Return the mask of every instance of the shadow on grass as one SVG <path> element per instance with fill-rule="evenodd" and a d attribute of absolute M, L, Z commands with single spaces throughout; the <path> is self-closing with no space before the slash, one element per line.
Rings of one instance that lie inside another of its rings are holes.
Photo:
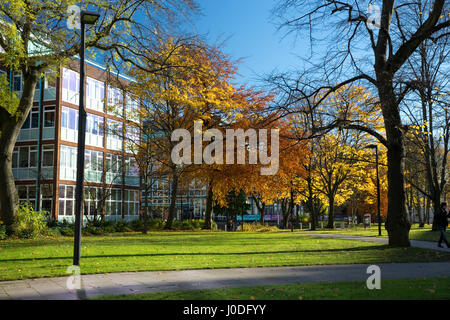
<path fill-rule="evenodd" d="M 313 253 L 352 252 L 369 251 L 390 249 L 390 247 L 386 245 L 382 245 L 378 246 L 373 246 L 367 247 L 367 246 L 347 248 L 324 249 L 310 250 L 297 250 L 275 251 L 246 252 L 219 252 L 215 253 L 207 252 L 180 252 L 161 253 L 129 254 L 107 255 L 88 255 L 83 257 L 83 259 L 102 258 L 117 258 L 140 257 L 174 256 L 211 256 L 254 255 L 277 254 L 302 253 Z M 0 259 L 0 262 L 25 261 L 34 261 L 49 260 L 68 259 L 73 257 L 71 256 L 60 257 L 26 258 Z"/>

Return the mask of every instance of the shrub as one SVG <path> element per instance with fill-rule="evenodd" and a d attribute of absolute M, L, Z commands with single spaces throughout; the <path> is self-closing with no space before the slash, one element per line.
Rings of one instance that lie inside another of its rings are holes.
<path fill-rule="evenodd" d="M 46 217 L 46 212 L 35 212 L 30 202 L 22 202 L 19 207 L 18 212 L 14 219 L 14 228 L 16 235 L 20 238 L 35 238 L 41 234 L 45 234 L 47 230 Z"/>
<path fill-rule="evenodd" d="M 243 226 L 243 230 L 247 232 L 261 232 L 276 231 L 279 229 L 275 226 L 272 226 L 264 225 L 258 222 L 259 223 L 244 223 Z"/>
<path fill-rule="evenodd" d="M 127 232 L 131 231 L 131 228 L 129 228 L 128 223 L 124 221 L 117 221 L 114 226 L 114 232 Z"/>
<path fill-rule="evenodd" d="M 58 228 L 48 228 L 46 234 L 48 236 L 57 236 L 61 235 L 60 229 Z"/>
<path fill-rule="evenodd" d="M 149 230 L 162 230 L 164 227 L 164 221 L 161 219 L 152 219 L 148 221 L 148 226 Z"/>
<path fill-rule="evenodd" d="M 74 236 L 74 229 L 69 227 L 64 227 L 62 228 L 58 228 L 61 235 L 64 236 Z"/>
<path fill-rule="evenodd" d="M 186 220 L 182 221 L 179 227 L 182 230 L 190 230 L 194 228 L 194 223 L 191 221 Z"/>
<path fill-rule="evenodd" d="M 5 240 L 7 238 L 6 231 L 6 227 L 0 219 L 0 240 Z"/>
<path fill-rule="evenodd" d="M 105 233 L 103 228 L 94 226 L 95 225 L 86 225 L 86 226 L 82 228 L 82 231 L 83 235 L 101 235 Z"/>
<path fill-rule="evenodd" d="M 144 222 L 140 220 L 134 220 L 130 222 L 129 226 L 133 231 L 142 232 L 144 229 Z"/>

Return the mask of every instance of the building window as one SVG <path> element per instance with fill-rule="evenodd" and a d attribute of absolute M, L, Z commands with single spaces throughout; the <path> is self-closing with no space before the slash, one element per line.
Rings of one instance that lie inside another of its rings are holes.
<path fill-rule="evenodd" d="M 105 87 L 103 82 L 94 79 L 87 76 L 86 81 L 86 107 L 92 109 L 97 110 L 103 112 L 104 106 L 104 93 Z"/>
<path fill-rule="evenodd" d="M 62 89 L 62 100 L 74 104 L 79 104 L 79 87 L 80 77 L 79 73 L 69 69 L 63 68 L 63 75 L 62 80 L 63 84 Z"/>
<path fill-rule="evenodd" d="M 129 186 L 140 186 L 139 168 L 136 161 L 134 157 L 125 157 L 125 184 Z"/>
<path fill-rule="evenodd" d="M 131 126 L 127 126 L 125 144 L 125 150 L 127 153 L 131 153 L 135 154 L 138 152 L 138 148 L 140 144 L 141 139 L 140 138 L 139 129 L 135 127 Z"/>
<path fill-rule="evenodd" d="M 139 176 L 139 169 L 137 165 L 137 163 L 134 157 L 126 157 L 125 160 L 125 174 L 129 176 Z"/>
<path fill-rule="evenodd" d="M 65 180 L 76 180 L 76 172 L 77 152 L 77 148 L 68 146 L 61 145 L 60 152 L 60 179 Z"/>
<path fill-rule="evenodd" d="M 130 215 L 135 216 L 139 214 L 139 191 L 137 190 L 124 190 L 124 215 Z"/>
<path fill-rule="evenodd" d="M 52 210 L 53 189 L 53 184 L 43 184 L 45 185 L 41 185 L 40 210 L 42 211 L 46 211 L 50 213 Z"/>
<path fill-rule="evenodd" d="M 59 188 L 59 216 L 72 216 L 74 215 L 75 193 L 75 186 L 69 185 L 60 185 Z"/>
<path fill-rule="evenodd" d="M 128 94 L 126 96 L 126 117 L 127 119 L 132 121 L 139 122 L 139 99 L 137 99 L 134 95 Z"/>
<path fill-rule="evenodd" d="M 25 129 L 38 128 L 39 120 L 39 108 L 37 107 L 33 107 L 25 121 L 23 125 L 22 124 L 22 129 Z"/>
<path fill-rule="evenodd" d="M 101 152 L 90 150 L 85 150 L 85 177 L 86 181 L 91 182 L 102 182 L 103 170 L 103 152 Z"/>
<path fill-rule="evenodd" d="M 103 147 L 104 143 L 104 118 L 91 114 L 87 114 L 86 125 L 86 144 L 92 146 Z"/>
<path fill-rule="evenodd" d="M 44 109 L 44 127 L 54 127 L 55 125 L 55 106 L 46 106 Z"/>
<path fill-rule="evenodd" d="M 20 72 L 14 72 L 13 77 L 13 91 L 20 92 L 22 91 L 23 87 L 23 85 L 22 76 Z"/>
<path fill-rule="evenodd" d="M 108 113 L 111 114 L 121 117 L 123 116 L 123 95 L 122 90 L 119 89 L 114 87 L 108 86 L 108 100 L 107 98 L 108 106 Z"/>
<path fill-rule="evenodd" d="M 109 154 L 109 152 L 106 156 L 106 170 L 107 172 L 116 173 L 122 173 L 122 156 L 117 154 Z"/>
<path fill-rule="evenodd" d="M 24 185 L 18 185 L 20 186 L 16 186 L 20 202 L 24 202 L 27 201 L 31 203 L 34 209 L 35 204 L 36 194 L 36 186 L 34 185 Z"/>
<path fill-rule="evenodd" d="M 107 124 L 107 147 L 108 149 L 117 150 L 122 150 L 122 139 L 123 135 L 122 128 L 122 123 L 112 120 L 108 119 Z"/>
<path fill-rule="evenodd" d="M 120 155 L 107 153 L 106 156 L 106 183 L 111 184 L 122 184 L 122 156 Z"/>
<path fill-rule="evenodd" d="M 74 142 L 78 142 L 78 110 L 66 107 L 61 107 L 61 139 L 67 141 Z"/>
<path fill-rule="evenodd" d="M 20 147 L 15 147 L 13 152 L 12 165 L 13 168 L 36 168 L 37 158 L 37 147 L 35 146 L 22 146 Z"/>
<path fill-rule="evenodd" d="M 54 146 L 52 145 L 44 145 L 42 151 L 42 167 L 53 167 L 54 153 Z"/>
<path fill-rule="evenodd" d="M 107 192 L 106 204 L 106 215 L 121 215 L 122 213 L 122 190 L 120 189 L 109 189 L 105 191 Z"/>
<path fill-rule="evenodd" d="M 84 214 L 87 214 L 92 216 L 97 215 L 101 215 L 102 213 L 102 206 L 101 208 L 102 202 L 102 192 L 101 188 L 95 187 L 85 187 L 84 190 Z"/>

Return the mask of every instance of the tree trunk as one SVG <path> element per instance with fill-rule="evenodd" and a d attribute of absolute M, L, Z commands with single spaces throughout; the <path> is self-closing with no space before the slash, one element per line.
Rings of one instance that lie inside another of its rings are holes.
<path fill-rule="evenodd" d="M 178 188 L 178 182 L 179 178 L 175 168 L 172 173 L 172 180 L 171 201 L 169 209 L 167 221 L 165 225 L 165 229 L 170 229 L 172 228 L 172 224 L 175 216 L 176 206 L 176 200 Z"/>
<path fill-rule="evenodd" d="M 416 193 L 418 201 L 417 202 L 417 211 L 419 223 L 419 228 L 423 228 L 424 227 L 423 212 L 421 204 L 419 191 L 417 189 L 417 193 Z"/>
<path fill-rule="evenodd" d="M 212 221 L 213 201 L 213 193 L 211 183 L 210 184 L 208 190 L 208 194 L 206 203 L 205 222 L 203 229 L 206 229 L 211 230 L 212 228 Z"/>
<path fill-rule="evenodd" d="M 24 73 L 24 86 L 18 109 L 15 115 L 11 115 L 4 109 L 0 110 L 0 179 L 2 186 L 0 194 L 0 220 L 5 224 L 7 234 L 10 235 L 14 232 L 13 228 L 14 218 L 19 205 L 19 200 L 17 191 L 15 187 L 14 177 L 12 171 L 12 156 L 14 147 L 21 128 L 27 117 L 32 107 L 35 90 L 39 75 L 35 72 L 33 73 Z"/>
<path fill-rule="evenodd" d="M 410 223 L 408 219 L 405 201 L 404 174 L 404 167 L 403 163 L 404 151 L 404 139 L 399 108 L 397 103 L 396 98 L 392 85 L 392 79 L 386 71 L 378 75 L 378 81 L 382 84 L 378 87 L 383 116 L 386 132 L 387 144 L 388 172 L 387 176 L 388 180 L 388 209 L 386 223 L 386 228 L 388 232 L 390 246 L 401 247 L 410 247 L 409 237 Z"/>
<path fill-rule="evenodd" d="M 317 216 L 314 204 L 313 198 L 312 197 L 308 200 L 309 204 L 310 208 L 309 207 L 311 218 L 311 230 L 314 231 L 315 231 L 318 223 L 317 218 Z"/>
<path fill-rule="evenodd" d="M 281 208 L 283 220 L 282 223 L 283 229 L 285 229 L 287 228 L 288 208 L 287 199 L 282 199 L 281 202 Z"/>
<path fill-rule="evenodd" d="M 329 208 L 328 209 L 328 219 L 327 228 L 334 229 L 334 195 L 328 195 Z"/>
<path fill-rule="evenodd" d="M 144 196 L 145 207 L 143 215 L 143 223 L 144 225 L 143 230 L 143 234 L 147 234 L 148 230 L 148 190 L 149 192 L 148 185 L 148 180 L 146 175 L 144 178 L 144 182 L 145 198 Z"/>
<path fill-rule="evenodd" d="M 436 199 L 436 196 L 433 200 L 433 216 L 432 227 L 432 231 L 437 231 L 436 219 L 436 214 L 440 208 L 440 199 L 438 196 Z"/>
<path fill-rule="evenodd" d="M 265 208 L 266 204 L 263 202 L 261 202 L 261 207 L 257 209 L 259 209 L 260 218 L 260 222 L 263 226 L 265 222 L 264 218 L 265 210 Z"/>
<path fill-rule="evenodd" d="M 317 218 L 318 218 L 316 213 L 314 201 L 314 197 L 312 187 L 312 181 L 310 177 L 307 178 L 308 192 L 308 199 L 309 207 L 311 218 L 311 230 L 314 231 L 316 230 L 316 227 L 318 223 Z"/>

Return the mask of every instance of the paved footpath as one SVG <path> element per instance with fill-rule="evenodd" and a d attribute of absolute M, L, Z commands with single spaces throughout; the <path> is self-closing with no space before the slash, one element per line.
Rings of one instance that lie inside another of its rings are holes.
<path fill-rule="evenodd" d="M 338 265 L 316 266 L 251 268 L 227 269 L 213 269 L 157 272 L 130 272 L 90 275 L 82 275 L 82 290 L 69 290 L 66 285 L 68 277 L 47 278 L 0 282 L 0 299 L 35 299 L 44 300 L 49 299 L 66 300 L 91 298 L 106 295 L 134 294 L 139 293 L 184 290 L 191 290 L 266 285 L 325 282 L 356 281 L 365 282 L 368 276 L 367 271 L 368 265 L 356 264 L 352 265 Z M 400 263 L 380 264 L 382 279 L 394 279 L 421 278 L 450 276 L 450 262 L 438 262 L 434 263 Z"/>
<path fill-rule="evenodd" d="M 341 234 L 322 233 L 304 232 L 297 232 L 293 234 L 321 237 L 328 238 L 332 238 L 352 240 L 371 242 L 386 244 L 388 244 L 388 238 L 382 237 L 349 235 Z M 446 252 L 450 252 L 450 249 L 445 246 L 445 244 L 442 244 L 444 248 L 440 248 L 437 246 L 437 242 L 424 241 L 418 240 L 411 240 L 411 246 L 426 249 L 437 250 Z"/>
<path fill-rule="evenodd" d="M 86 275 L 81 276 L 82 290 L 68 290 L 67 285 L 68 277 L 46 278 L 0 282 L 0 299 L 56 299 L 60 300 L 93 298 L 99 296 L 182 290 L 191 290 L 266 285 L 325 282 L 356 281 L 365 282 L 368 276 L 367 271 L 368 265 L 358 264 L 351 265 L 340 265 L 281 267 L 218 269 L 188 270 L 180 271 L 126 272 L 117 273 Z M 380 264 L 382 279 L 421 278 L 450 276 L 450 261 L 448 262 L 422 263 L 396 263 Z M 385 243 L 388 239 L 371 237 L 363 237 L 310 233 L 314 236 L 332 237 Z M 420 241 L 413 241 L 412 245 L 434 249 Z"/>

